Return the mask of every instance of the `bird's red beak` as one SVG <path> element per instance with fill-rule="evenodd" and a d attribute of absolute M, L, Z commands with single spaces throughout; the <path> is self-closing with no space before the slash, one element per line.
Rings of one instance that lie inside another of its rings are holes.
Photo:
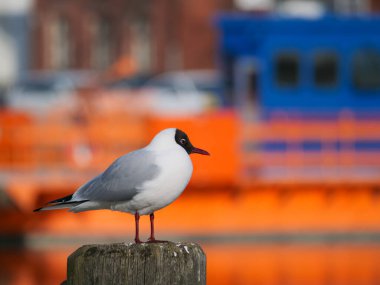
<path fill-rule="evenodd" d="M 204 150 L 194 147 L 193 147 L 191 151 L 191 153 L 195 153 L 203 155 L 210 155 L 210 153 Z"/>

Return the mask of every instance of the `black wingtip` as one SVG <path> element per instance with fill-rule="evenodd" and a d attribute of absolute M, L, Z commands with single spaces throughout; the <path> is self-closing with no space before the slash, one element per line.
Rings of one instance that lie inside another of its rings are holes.
<path fill-rule="evenodd" d="M 48 202 L 48 204 L 52 204 L 64 202 L 69 202 L 72 198 L 73 194 L 70 194 L 70 195 Z"/>
<path fill-rule="evenodd" d="M 41 210 L 43 207 L 39 207 L 41 208 L 34 209 L 33 212 L 37 212 Z"/>

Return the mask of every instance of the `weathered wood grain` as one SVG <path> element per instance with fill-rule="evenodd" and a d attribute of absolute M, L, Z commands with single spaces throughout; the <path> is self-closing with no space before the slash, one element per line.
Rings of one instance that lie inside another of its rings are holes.
<path fill-rule="evenodd" d="M 199 245 L 192 243 L 182 243 L 165 242 L 161 243 L 124 244 L 94 245 L 84 245 L 68 257 L 67 280 L 67 285 L 102 284 L 106 285 L 113 284 L 134 284 L 138 285 L 151 284 L 206 284 L 206 257 L 202 249 Z"/>

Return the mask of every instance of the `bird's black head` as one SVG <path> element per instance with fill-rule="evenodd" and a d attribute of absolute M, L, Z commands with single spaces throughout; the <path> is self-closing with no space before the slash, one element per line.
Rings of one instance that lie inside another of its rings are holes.
<path fill-rule="evenodd" d="M 188 154 L 195 153 L 201 154 L 204 155 L 209 155 L 209 153 L 207 151 L 194 147 L 191 143 L 186 133 L 179 129 L 176 129 L 175 137 L 175 141 L 182 147 L 183 147 Z"/>

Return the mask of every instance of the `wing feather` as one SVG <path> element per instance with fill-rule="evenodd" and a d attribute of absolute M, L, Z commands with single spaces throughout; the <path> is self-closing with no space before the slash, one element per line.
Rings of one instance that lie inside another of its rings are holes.
<path fill-rule="evenodd" d="M 84 199 L 94 201 L 127 201 L 133 198 L 141 189 L 141 187 L 144 183 L 153 179 L 159 174 L 159 167 L 154 162 L 154 157 L 151 151 L 139 150 L 138 151 L 132 152 L 119 158 L 110 165 L 105 171 L 82 186 L 74 193 L 73 200 L 82 200 Z"/>

